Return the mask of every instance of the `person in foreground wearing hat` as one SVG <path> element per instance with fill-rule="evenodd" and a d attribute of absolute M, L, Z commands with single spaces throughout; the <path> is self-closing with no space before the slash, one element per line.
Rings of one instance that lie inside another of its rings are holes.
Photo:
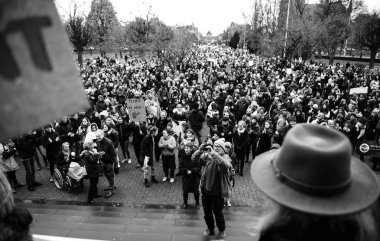
<path fill-rule="evenodd" d="M 30 232 L 30 225 L 32 224 L 33 218 L 29 211 L 25 208 L 20 206 L 16 206 L 13 199 L 12 190 L 10 185 L 3 173 L 0 172 L 0 240 L 13 241 L 31 241 L 33 240 L 32 236 Z"/>
<path fill-rule="evenodd" d="M 104 131 L 102 130 L 97 130 L 95 134 L 96 134 L 97 145 L 97 149 L 99 153 L 104 153 L 101 157 L 101 161 L 104 163 L 103 168 L 104 174 L 108 180 L 109 184 L 109 187 L 104 190 L 107 191 L 107 192 L 105 196 L 107 198 L 111 197 L 114 193 L 115 188 L 116 189 L 114 181 L 114 177 L 115 175 L 114 170 L 114 166 L 116 163 L 116 153 L 115 148 L 112 142 L 112 141 L 105 137 Z"/>
<path fill-rule="evenodd" d="M 149 134 L 147 134 L 144 138 L 141 143 L 141 153 L 140 158 L 143 165 L 142 170 L 143 168 L 144 174 L 144 183 L 146 187 L 151 187 L 151 182 L 150 184 L 149 179 L 150 177 L 152 183 L 159 183 L 158 182 L 158 181 L 155 177 L 154 167 L 153 167 L 155 160 L 156 162 L 155 148 L 157 148 L 158 144 L 156 144 L 156 140 L 155 139 L 158 134 L 158 128 L 152 125 L 149 129 Z"/>
<path fill-rule="evenodd" d="M 215 215 L 215 221 L 219 231 L 220 236 L 226 236 L 224 215 L 222 211 L 224 206 L 224 197 L 228 197 L 228 189 L 229 185 L 228 170 L 232 167 L 230 158 L 225 152 L 225 143 L 223 139 L 217 139 L 212 147 L 206 144 L 202 144 L 199 150 L 198 150 L 193 154 L 192 159 L 200 162 L 202 167 L 200 184 L 202 195 L 202 201 L 206 224 L 208 229 L 206 230 L 205 235 L 215 235 L 214 227 L 215 229 L 214 217 Z"/>
<path fill-rule="evenodd" d="M 375 174 L 363 163 L 351 155 L 351 143 L 345 135 L 333 129 L 315 125 L 300 124 L 292 128 L 288 133 L 281 148 L 269 151 L 257 157 L 251 168 L 251 176 L 257 186 L 269 199 L 268 214 L 261 219 L 260 226 L 260 241 L 291 240 L 315 241 L 320 240 L 369 241 L 378 240 L 374 209 L 374 204 L 379 197 L 380 189 L 379 181 Z"/>

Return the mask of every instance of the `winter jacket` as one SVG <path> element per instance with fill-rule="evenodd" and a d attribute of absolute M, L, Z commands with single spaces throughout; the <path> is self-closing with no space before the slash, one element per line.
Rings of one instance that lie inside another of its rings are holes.
<path fill-rule="evenodd" d="M 98 168 L 99 154 L 86 150 L 84 150 L 80 155 L 82 161 L 85 165 L 85 166 L 87 173 L 87 177 L 90 178 L 94 178 L 99 177 L 100 173 L 100 171 Z"/>
<path fill-rule="evenodd" d="M 111 129 L 111 130 L 105 133 L 105 137 L 107 137 L 113 144 L 115 149 L 118 148 L 119 144 L 118 132 L 113 129 Z"/>
<path fill-rule="evenodd" d="M 102 156 L 101 161 L 104 163 L 108 163 L 113 164 L 111 163 L 116 163 L 116 155 L 117 155 L 113 144 L 111 140 L 110 140 L 106 137 L 105 137 L 100 141 L 101 142 L 97 141 L 97 148 L 98 152 L 102 152 L 102 150 L 105 154 Z"/>
<path fill-rule="evenodd" d="M 198 150 L 193 154 L 192 159 L 194 161 L 199 161 L 202 167 L 201 174 L 200 186 L 202 192 L 208 195 L 223 197 L 227 197 L 228 195 L 229 182 L 228 171 L 232 166 L 230 158 L 227 154 L 220 155 L 215 152 L 209 153 L 204 153 L 200 150 Z M 219 176 L 219 179 L 216 179 L 216 176 Z M 219 187 L 216 190 L 215 187 Z"/>
<path fill-rule="evenodd" d="M 205 120 L 205 119 L 201 111 L 194 109 L 190 112 L 189 117 L 189 123 L 192 130 L 198 131 L 202 129 L 203 127 L 203 123 Z"/>
<path fill-rule="evenodd" d="M 45 131 L 43 135 L 42 136 L 42 144 L 43 146 L 46 150 L 46 156 L 51 157 L 56 156 L 58 153 L 60 146 L 60 140 L 57 140 L 58 136 L 58 134 L 54 131 L 53 130 L 50 132 Z"/>
<path fill-rule="evenodd" d="M 19 156 L 22 159 L 34 158 L 34 154 L 36 147 L 36 143 L 33 135 L 29 134 L 27 134 L 25 135 L 16 141 L 16 149 L 18 150 Z"/>
<path fill-rule="evenodd" d="M 195 193 L 199 192 L 200 176 L 200 172 L 201 168 L 200 164 L 201 163 L 196 160 L 192 160 L 192 155 L 191 153 L 187 154 L 184 153 L 181 157 L 179 161 L 179 170 L 182 174 L 182 191 L 185 193 Z M 188 174 L 189 169 L 191 172 L 191 174 Z"/>
<path fill-rule="evenodd" d="M 144 163 L 144 159 L 147 157 L 149 158 L 148 165 L 152 165 L 153 164 L 153 160 L 155 157 L 155 144 L 153 141 L 154 137 L 153 137 L 149 134 L 143 138 L 143 139 L 141 143 L 141 151 L 140 160 L 143 164 Z"/>
<path fill-rule="evenodd" d="M 174 156 L 174 150 L 176 146 L 177 145 L 174 137 L 173 136 L 169 136 L 168 139 L 166 139 L 163 137 L 160 138 L 158 145 L 159 147 L 162 151 L 162 155 L 169 156 Z"/>

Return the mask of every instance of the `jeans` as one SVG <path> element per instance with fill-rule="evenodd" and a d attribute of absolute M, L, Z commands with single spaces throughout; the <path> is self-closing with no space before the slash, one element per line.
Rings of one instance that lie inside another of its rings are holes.
<path fill-rule="evenodd" d="M 32 187 L 34 185 L 35 181 L 35 171 L 34 160 L 32 156 L 31 158 L 23 159 L 22 160 L 23 165 L 24 165 L 26 173 L 26 183 L 28 187 Z"/>
<path fill-rule="evenodd" d="M 194 194 L 194 198 L 197 206 L 198 204 L 199 206 L 199 194 L 200 196 L 199 192 L 195 192 Z M 184 204 L 187 205 L 188 203 L 188 193 L 185 193 L 184 191 L 183 196 Z"/>
<path fill-rule="evenodd" d="M 53 178 L 54 174 L 54 165 L 56 161 L 56 156 L 52 155 L 53 156 L 48 156 L 46 157 L 49 163 L 50 173 L 50 174 Z"/>
<path fill-rule="evenodd" d="M 215 217 L 215 221 L 219 231 L 221 232 L 225 231 L 225 224 L 224 215 L 222 211 L 224 206 L 224 198 L 220 196 L 212 196 L 202 193 L 202 202 L 204 213 L 204 218 L 207 226 L 210 231 L 214 230 L 215 226 L 214 221 L 214 215 Z"/>
<path fill-rule="evenodd" d="M 128 157 L 129 160 L 131 157 L 130 153 L 128 149 L 129 144 L 129 140 L 127 139 L 123 140 L 120 140 L 120 144 L 124 160 L 125 159 Z"/>
<path fill-rule="evenodd" d="M 89 192 L 88 194 L 88 198 L 86 198 L 90 201 L 92 201 L 98 194 L 97 186 L 99 179 L 99 177 L 91 177 L 93 178 L 89 178 L 90 182 Z"/>
<path fill-rule="evenodd" d="M 163 169 L 165 177 L 169 177 L 169 173 L 171 178 L 174 178 L 175 162 L 175 156 L 173 155 L 162 155 Z M 169 172 L 170 169 L 170 173 Z"/>
<path fill-rule="evenodd" d="M 104 174 L 107 179 L 109 183 L 109 187 L 114 187 L 114 175 L 115 177 L 114 168 L 114 163 L 104 163 L 103 168 Z"/>
<path fill-rule="evenodd" d="M 133 144 L 134 149 L 137 161 L 137 163 L 141 165 L 142 167 L 143 165 L 143 164 L 140 159 L 141 149 L 141 144 L 137 143 L 138 144 Z"/>

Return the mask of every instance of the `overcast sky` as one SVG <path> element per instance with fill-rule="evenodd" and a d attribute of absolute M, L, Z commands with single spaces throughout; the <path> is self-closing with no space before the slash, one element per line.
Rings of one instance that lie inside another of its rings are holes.
<path fill-rule="evenodd" d="M 249 13 L 254 0 L 236 0 L 232 1 L 218 0 L 134 0 L 110 0 L 113 4 L 118 16 L 119 20 L 126 21 L 131 21 L 137 16 L 143 16 L 147 13 L 150 6 L 154 14 L 166 24 L 171 26 L 176 25 L 188 25 L 193 23 L 204 36 L 210 30 L 214 36 L 221 33 L 233 22 L 241 24 L 246 23 L 242 13 Z M 70 0 L 56 0 L 58 10 L 63 16 L 68 10 Z M 374 9 L 380 10 L 380 0 L 364 0 L 370 11 Z M 91 0 L 77 0 L 77 2 L 84 2 L 82 9 L 86 15 L 89 11 Z M 315 3 L 319 0 L 306 0 L 310 3 Z"/>

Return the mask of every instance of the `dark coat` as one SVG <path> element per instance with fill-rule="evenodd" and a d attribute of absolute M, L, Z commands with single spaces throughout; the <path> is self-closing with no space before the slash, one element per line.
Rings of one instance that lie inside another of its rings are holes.
<path fill-rule="evenodd" d="M 82 160 L 82 161 L 85 165 L 85 166 L 87 173 L 88 178 L 94 178 L 99 177 L 100 173 L 100 171 L 98 168 L 99 155 L 91 152 L 87 150 L 86 150 L 82 152 L 80 156 Z"/>
<path fill-rule="evenodd" d="M 133 131 L 134 125 L 134 123 L 127 123 L 123 121 L 122 123 L 117 123 L 116 126 L 116 130 L 118 133 L 119 140 L 122 141 L 128 140 L 131 135 Z"/>
<path fill-rule="evenodd" d="M 98 152 L 104 152 L 104 154 L 101 159 L 102 162 L 105 163 L 110 163 L 108 164 L 116 163 L 116 152 L 113 144 L 111 140 L 110 140 L 106 137 L 104 137 L 103 140 L 97 142 L 97 148 Z"/>
<path fill-rule="evenodd" d="M 34 136 L 29 134 L 27 134 L 25 135 L 16 141 L 16 148 L 18 151 L 20 158 L 24 159 L 33 158 L 36 147 L 36 142 Z"/>
<path fill-rule="evenodd" d="M 186 155 L 184 152 L 179 161 L 179 170 L 182 174 L 182 191 L 185 193 L 195 193 L 199 192 L 200 176 L 200 172 L 201 168 L 200 163 L 196 160 L 192 160 L 191 158 L 192 154 Z M 189 170 L 192 172 L 190 175 L 186 172 Z"/>
<path fill-rule="evenodd" d="M 43 146 L 46 150 L 46 156 L 49 157 L 56 157 L 58 153 L 60 146 L 60 140 L 57 141 L 56 139 L 58 136 L 58 134 L 54 131 L 53 130 L 50 132 L 45 131 L 42 136 L 42 144 Z M 50 137 L 51 143 L 49 140 Z"/>
<path fill-rule="evenodd" d="M 56 133 L 59 135 L 61 143 L 66 142 L 72 143 L 73 139 L 67 135 L 70 133 L 74 133 L 74 132 L 73 128 L 69 119 L 68 120 L 66 123 L 64 123 L 61 121 L 56 129 Z"/>
<path fill-rule="evenodd" d="M 152 165 L 153 164 L 153 160 L 155 153 L 154 151 L 155 145 L 153 142 L 153 139 L 151 135 L 149 134 L 143 138 L 143 139 L 141 143 L 141 151 L 140 160 L 143 164 L 145 156 L 146 157 L 149 157 L 148 165 Z"/>
<path fill-rule="evenodd" d="M 237 130 L 234 133 L 233 137 L 234 147 L 235 152 L 239 159 L 239 156 L 243 156 L 246 155 L 247 149 L 248 148 L 250 143 L 249 140 L 249 135 L 246 129 L 242 134 L 241 132 L 240 136 Z"/>
<path fill-rule="evenodd" d="M 194 109 L 190 112 L 189 117 L 189 123 L 192 130 L 198 131 L 202 129 L 203 127 L 203 123 L 205 120 L 204 116 L 203 116 L 202 112 L 196 109 Z"/>
<path fill-rule="evenodd" d="M 108 132 L 105 133 L 105 137 L 107 137 L 113 144 L 115 148 L 116 149 L 119 145 L 119 143 L 118 132 L 113 129 L 112 130 L 110 133 Z"/>

